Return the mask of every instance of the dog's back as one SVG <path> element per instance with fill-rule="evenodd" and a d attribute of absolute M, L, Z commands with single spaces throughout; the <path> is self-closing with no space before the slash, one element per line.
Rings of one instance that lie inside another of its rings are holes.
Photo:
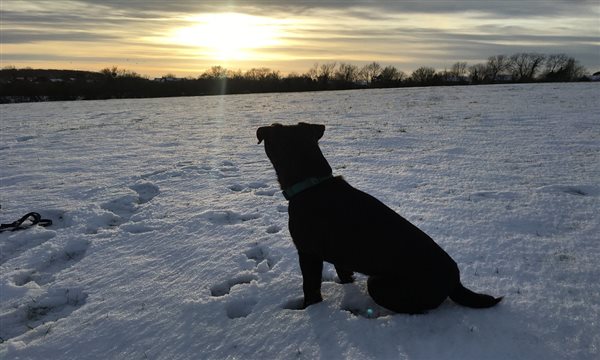
<path fill-rule="evenodd" d="M 407 272 L 418 273 L 425 269 L 446 274 L 456 268 L 456 264 L 447 253 L 436 244 L 429 236 L 374 197 L 350 186 L 343 178 L 336 177 L 314 188 L 309 189 L 299 196 L 290 200 L 289 207 L 289 221 L 290 232 L 295 244 L 301 251 L 305 250 L 319 251 L 325 261 L 337 264 L 342 264 L 353 270 L 369 275 L 376 275 Z"/>

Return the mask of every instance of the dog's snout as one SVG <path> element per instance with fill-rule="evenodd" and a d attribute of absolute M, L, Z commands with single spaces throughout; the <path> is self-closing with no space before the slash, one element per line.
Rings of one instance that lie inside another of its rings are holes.
<path fill-rule="evenodd" d="M 269 128 L 265 127 L 258 127 L 256 135 L 258 140 L 258 144 L 259 144 L 266 138 Z"/>

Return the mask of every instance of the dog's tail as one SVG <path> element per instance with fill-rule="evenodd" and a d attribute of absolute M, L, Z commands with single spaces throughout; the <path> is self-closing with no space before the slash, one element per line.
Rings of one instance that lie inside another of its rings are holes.
<path fill-rule="evenodd" d="M 474 308 L 488 308 L 494 306 L 500 302 L 504 298 L 502 297 L 495 298 L 489 295 L 481 294 L 476 293 L 464 287 L 459 281 L 458 285 L 452 292 L 449 296 L 453 301 L 463 306 Z"/>

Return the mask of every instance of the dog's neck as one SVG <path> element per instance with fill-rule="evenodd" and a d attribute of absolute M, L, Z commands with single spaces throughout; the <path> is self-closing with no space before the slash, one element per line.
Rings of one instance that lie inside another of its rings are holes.
<path fill-rule="evenodd" d="M 332 172 L 332 168 L 331 167 L 319 149 L 317 147 L 317 151 L 311 151 L 300 155 L 300 157 L 296 159 L 288 159 L 282 164 L 274 164 L 274 167 L 277 174 L 278 181 L 283 190 L 288 189 L 310 178 L 322 178 L 331 176 Z"/>
<path fill-rule="evenodd" d="M 290 188 L 297 184 L 305 181 L 311 178 L 321 178 L 328 177 L 332 175 L 332 169 L 327 163 L 326 166 L 322 166 L 318 168 L 314 168 L 310 171 L 297 171 L 290 173 L 286 173 L 280 172 L 276 170 L 278 181 L 280 185 L 283 190 Z M 304 170 L 302 169 L 296 169 L 299 170 Z"/>
<path fill-rule="evenodd" d="M 294 197 L 302 192 L 318 185 L 333 178 L 332 173 L 327 176 L 323 177 L 311 177 L 304 180 L 295 184 L 290 187 L 283 189 L 283 194 L 286 200 L 290 200 Z"/>

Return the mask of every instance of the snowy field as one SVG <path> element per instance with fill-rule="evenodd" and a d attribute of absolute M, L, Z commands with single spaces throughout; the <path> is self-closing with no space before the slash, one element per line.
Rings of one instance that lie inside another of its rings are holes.
<path fill-rule="evenodd" d="M 55 221 L 52 227 L 0 233 L 0 359 L 599 359 L 600 353 L 600 84 L 582 83 L 422 88 L 333 92 L 21 104 L 1 105 L 0 168 L 0 222 L 8 223 L 33 210 Z M 343 175 L 352 185 L 375 196 L 431 235 L 459 264 L 466 287 L 506 298 L 498 307 L 484 310 L 467 309 L 448 301 L 426 315 L 394 315 L 375 305 L 366 293 L 366 277 L 360 276 L 355 284 L 339 285 L 332 267 L 324 267 L 323 302 L 303 310 L 293 310 L 302 294 L 298 259 L 287 229 L 287 204 L 279 190 L 273 169 L 255 135 L 256 128 L 276 122 L 291 124 L 303 121 L 327 125 L 321 146 L 336 175 Z"/>

